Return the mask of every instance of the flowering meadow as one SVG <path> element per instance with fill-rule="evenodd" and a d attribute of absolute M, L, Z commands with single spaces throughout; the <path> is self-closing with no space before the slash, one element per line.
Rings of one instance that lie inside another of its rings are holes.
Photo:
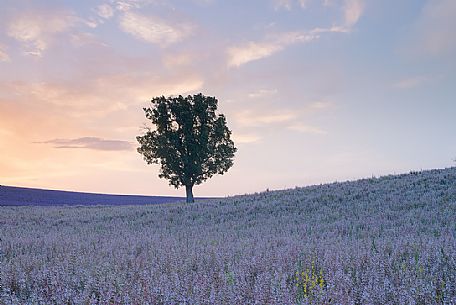
<path fill-rule="evenodd" d="M 191 204 L 182 203 L 135 206 L 108 206 L 0 207 L 0 304 L 456 304 L 456 167 L 347 182 L 201 201 Z"/>

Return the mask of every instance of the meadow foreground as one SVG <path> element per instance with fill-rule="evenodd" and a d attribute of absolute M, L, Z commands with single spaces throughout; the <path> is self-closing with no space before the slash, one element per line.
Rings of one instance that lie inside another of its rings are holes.
<path fill-rule="evenodd" d="M 255 194 L 189 204 L 181 203 L 143 206 L 47 207 L 1 207 L 0 222 L 0 304 L 456 304 L 456 168 L 415 173 Z"/>

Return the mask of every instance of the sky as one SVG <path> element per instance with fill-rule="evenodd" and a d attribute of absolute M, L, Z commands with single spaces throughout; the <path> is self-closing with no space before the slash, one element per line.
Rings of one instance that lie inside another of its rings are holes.
<path fill-rule="evenodd" d="M 146 164 L 137 152 L 136 136 L 141 135 L 148 123 L 142 110 L 154 96 L 186 95 L 198 93 L 218 97 L 219 112 L 225 114 L 237 148 L 234 165 L 226 174 L 217 176 L 194 188 L 195 196 L 224 196 L 347 180 L 456 165 L 456 1 L 452 0 L 184 0 L 124 0 L 38 1 L 0 0 L 0 184 L 5 185 L 119 194 L 184 195 L 185 190 L 170 187 L 167 181 L 158 178 L 159 166 Z"/>

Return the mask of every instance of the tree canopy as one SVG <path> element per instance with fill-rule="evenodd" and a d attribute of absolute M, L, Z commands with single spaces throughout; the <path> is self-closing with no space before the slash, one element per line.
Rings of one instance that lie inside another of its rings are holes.
<path fill-rule="evenodd" d="M 175 187 L 185 186 L 187 193 L 187 202 L 193 202 L 192 186 L 200 184 L 214 175 L 225 173 L 233 164 L 234 155 L 237 149 L 230 137 L 232 132 L 228 129 L 225 115 L 216 113 L 218 101 L 215 97 L 205 96 L 200 93 L 195 95 L 167 97 L 163 96 L 152 98 L 150 107 L 144 109 L 146 118 L 153 123 L 154 128 L 147 128 L 145 133 L 137 138 L 140 146 L 137 150 L 148 164 L 161 164 L 161 169 L 158 177 L 168 179 L 170 184 Z"/>

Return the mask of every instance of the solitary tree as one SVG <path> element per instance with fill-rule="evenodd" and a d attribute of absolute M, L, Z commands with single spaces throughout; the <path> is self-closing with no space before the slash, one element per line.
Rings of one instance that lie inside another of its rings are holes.
<path fill-rule="evenodd" d="M 140 145 L 137 150 L 148 164 L 161 164 L 161 170 L 158 177 L 168 179 L 170 184 L 175 187 L 186 186 L 186 202 L 194 202 L 192 189 L 194 185 L 198 185 L 214 175 L 225 173 L 233 164 L 233 160 L 236 149 L 230 137 L 231 132 L 226 125 L 225 115 L 216 113 L 218 102 L 216 98 L 198 94 L 196 95 L 169 97 L 156 97 L 152 99 L 150 108 L 144 108 L 146 118 L 153 123 L 156 129 L 146 128 L 146 133 L 136 138 Z"/>

